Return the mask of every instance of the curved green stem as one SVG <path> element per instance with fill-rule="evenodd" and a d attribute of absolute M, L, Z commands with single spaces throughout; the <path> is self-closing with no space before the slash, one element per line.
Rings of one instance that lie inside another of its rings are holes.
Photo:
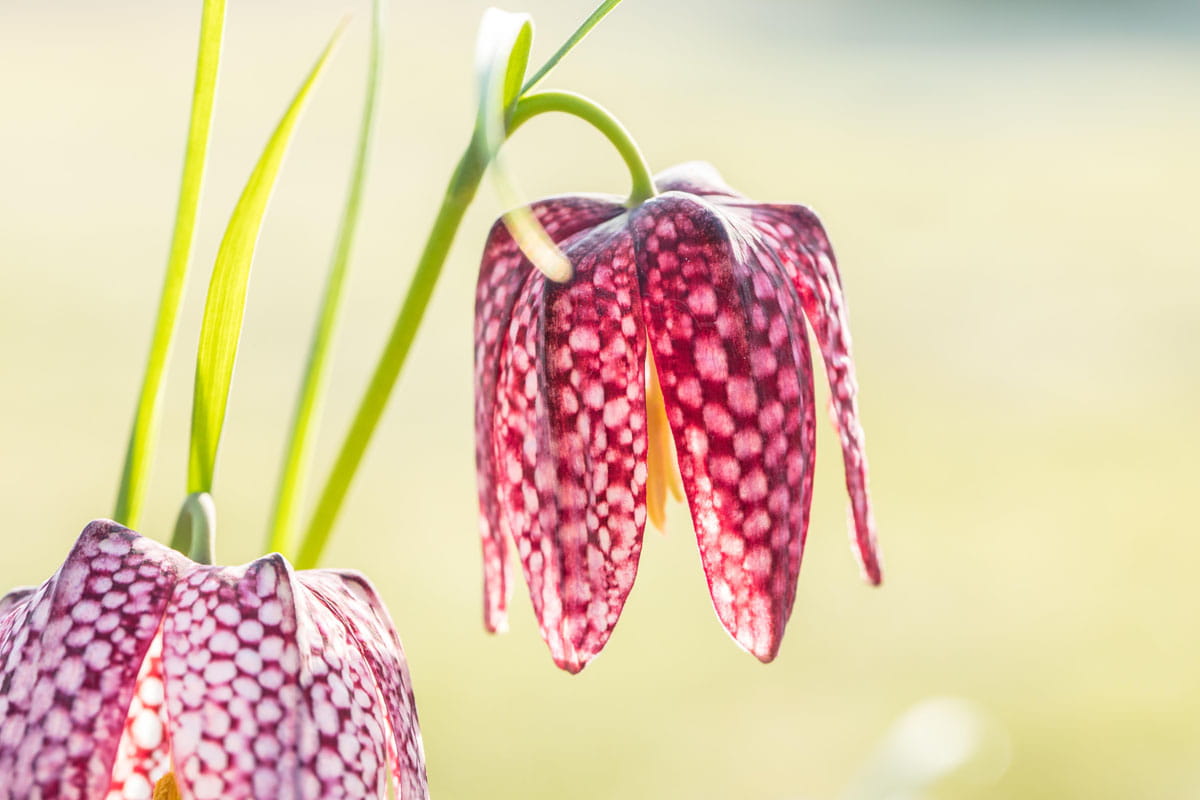
<path fill-rule="evenodd" d="M 482 144 L 475 138 L 461 158 L 451 179 L 421 256 L 411 284 L 388 340 L 319 499 L 295 561 L 297 568 L 310 568 L 316 565 L 331 533 L 332 526 L 405 361 L 462 218 L 477 190 L 485 167 Z"/>
<path fill-rule="evenodd" d="M 633 207 L 655 196 L 657 192 L 648 163 L 627 129 L 605 108 L 584 96 L 564 91 L 546 91 L 525 96 L 516 104 L 508 124 L 508 132 L 510 136 L 523 124 L 534 117 L 547 112 L 561 112 L 577 117 L 593 126 L 614 146 L 629 170 L 632 182 L 631 192 L 627 205 Z"/>
<path fill-rule="evenodd" d="M 314 331 L 301 390 L 296 407 L 279 483 L 267 550 L 286 554 L 292 551 L 296 533 L 296 519 L 311 465 L 313 442 L 328 383 L 328 353 L 336 331 L 341 309 L 341 299 L 364 190 L 380 82 L 380 68 L 383 46 L 383 0 L 373 0 L 371 41 L 367 78 L 367 90 L 362 114 L 352 175 L 316 327 Z"/>
<path fill-rule="evenodd" d="M 171 547 L 187 555 L 194 561 L 201 564 L 213 564 L 215 560 L 216 510 L 212 496 L 206 492 L 198 492 L 188 495 L 179 513 L 171 543 Z"/>
<path fill-rule="evenodd" d="M 113 518 L 126 526 L 136 528 L 139 522 L 157 436 L 165 375 L 191 255 L 210 133 L 225 15 L 226 0 L 204 0 L 190 122 L 173 234 L 152 342 L 128 446 Z"/>
<path fill-rule="evenodd" d="M 453 174 L 398 317 L 321 494 L 295 560 L 297 568 L 312 568 L 318 563 L 355 474 L 403 366 L 464 213 L 474 197 L 487 164 L 489 151 L 484 133 L 478 130 Z M 606 109 L 578 94 L 557 91 L 533 94 L 518 101 L 507 124 L 507 136 L 511 136 L 521 125 L 539 114 L 556 111 L 579 117 L 597 129 L 613 144 L 628 167 L 633 185 L 628 203 L 633 207 L 657 194 L 647 162 L 627 130 Z"/>

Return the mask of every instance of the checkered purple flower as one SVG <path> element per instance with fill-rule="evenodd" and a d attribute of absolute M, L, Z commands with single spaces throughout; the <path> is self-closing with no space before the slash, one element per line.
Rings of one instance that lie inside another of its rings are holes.
<path fill-rule="evenodd" d="M 507 541 L 515 540 L 541 630 L 558 665 L 575 673 L 605 646 L 635 579 L 646 518 L 661 527 L 666 489 L 674 480 L 673 449 L 691 514 L 713 604 L 722 623 L 737 642 L 764 662 L 774 658 L 792 608 L 812 497 L 816 417 L 808 329 L 811 324 L 824 359 L 843 455 L 854 539 L 865 577 L 878 584 L 881 574 L 867 489 L 867 470 L 842 284 L 824 228 L 805 206 L 754 203 L 727 186 L 709 165 L 687 163 L 655 178 L 661 194 L 631 209 L 617 198 L 577 195 L 535 202 L 531 210 L 573 266 L 573 277 L 562 285 L 547 280 L 524 256 L 502 223 L 494 227 L 485 248 L 476 297 L 476 452 L 485 573 L 485 622 L 492 631 L 504 628 L 509 587 Z"/>
<path fill-rule="evenodd" d="M 428 796 L 422 746 L 406 661 L 390 618 L 369 582 L 357 573 L 326 570 L 296 571 L 278 554 L 238 567 L 204 566 L 110 521 L 89 523 L 58 572 L 39 588 L 19 589 L 0 599 L 0 800 L 148 800 L 153 796 L 180 796 L 186 800 L 383 798 L 392 780 L 401 800 L 419 800 Z"/>

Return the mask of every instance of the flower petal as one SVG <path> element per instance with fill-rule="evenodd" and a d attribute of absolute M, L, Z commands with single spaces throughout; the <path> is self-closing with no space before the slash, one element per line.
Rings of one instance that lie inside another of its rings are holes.
<path fill-rule="evenodd" d="M 671 192 L 650 201 L 634 213 L 633 223 L 642 279 L 646 329 L 659 376 L 712 600 L 722 623 L 738 643 L 765 662 L 775 657 L 793 602 L 811 495 L 813 448 L 812 378 L 802 314 L 793 290 L 766 253 L 729 226 L 716 208 L 693 196 Z"/>
<path fill-rule="evenodd" d="M 506 540 L 497 500 L 499 488 L 491 443 L 491 425 L 494 417 L 501 348 L 517 294 L 533 269 L 501 220 L 494 224 L 485 246 L 477 287 L 475 314 L 475 362 L 477 483 L 484 568 L 484 624 L 490 632 L 502 631 L 507 628 L 506 607 L 510 591 Z M 599 196 L 572 196 L 541 201 L 532 205 L 532 211 L 553 241 L 559 243 L 581 230 L 603 222 L 626 210 L 618 200 Z"/>
<path fill-rule="evenodd" d="M 312 570 L 297 573 L 301 582 L 320 598 L 345 627 L 352 641 L 356 643 L 370 668 L 388 711 L 394 777 L 399 800 L 425 800 L 428 796 L 425 762 L 410 674 L 398 634 L 387 611 L 370 582 L 359 573 L 350 571 Z"/>
<path fill-rule="evenodd" d="M 493 440 L 501 512 L 517 542 L 541 631 L 557 664 L 572 673 L 580 670 L 604 647 L 635 578 L 645 520 L 646 434 L 644 387 L 645 346 L 631 243 L 623 217 L 600 225 L 564 248 L 576 270 L 569 284 L 551 284 L 539 273 L 531 274 L 519 294 L 501 355 Z"/>
<path fill-rule="evenodd" d="M 297 580 L 288 563 L 277 553 L 240 568 L 196 567 L 179 583 L 163 629 L 166 694 L 176 779 L 185 800 L 260 800 L 266 798 L 321 800 L 328 797 L 377 798 L 386 796 L 388 745 L 382 723 L 385 713 L 370 668 L 344 626 L 322 601 Z"/>
<path fill-rule="evenodd" d="M 693 161 L 676 165 L 664 170 L 654 177 L 655 183 L 660 192 L 678 191 L 700 196 L 710 196 L 736 198 L 745 197 L 728 185 L 715 167 L 706 162 Z"/>
<path fill-rule="evenodd" d="M 145 800 L 151 797 L 155 785 L 170 769 L 170 753 L 166 738 L 169 722 L 166 714 L 162 660 L 162 638 L 160 634 L 154 638 L 141 667 L 114 765 L 107 800 Z"/>
<path fill-rule="evenodd" d="M 37 587 L 20 587 L 10 591 L 2 597 L 0 597 L 0 618 L 4 617 L 21 604 L 31 595 L 37 591 Z"/>
<path fill-rule="evenodd" d="M 832 248 L 819 220 L 809 208 L 797 205 L 745 206 L 754 224 L 790 274 L 821 349 L 831 390 L 832 416 L 839 431 L 857 551 L 866 578 L 873 584 L 880 584 L 882 577 L 874 522 L 869 499 L 864 433 L 858 418 L 856 382 L 845 299 Z"/>
<path fill-rule="evenodd" d="M 59 800 L 96 800 L 105 797 L 136 680 L 174 586 L 187 561 L 183 557 L 112 522 L 105 520 L 91 522 L 83 531 L 63 565 L 54 576 L 7 613 L 0 639 L 0 776 L 5 776 L 10 797 L 41 797 Z"/>

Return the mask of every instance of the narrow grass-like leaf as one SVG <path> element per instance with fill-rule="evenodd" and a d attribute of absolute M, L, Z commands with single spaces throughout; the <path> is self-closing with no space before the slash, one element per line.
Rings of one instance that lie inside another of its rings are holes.
<path fill-rule="evenodd" d="M 297 93 L 266 145 L 236 205 L 218 251 L 210 283 L 202 321 L 196 367 L 188 480 L 188 492 L 211 492 L 215 461 L 223 424 L 242 325 L 250 268 L 266 208 L 275 185 L 282 161 L 301 113 L 345 26 L 344 21 L 336 31 Z"/>
<path fill-rule="evenodd" d="M 122 524 L 135 529 L 139 524 L 157 437 L 166 368 L 170 356 L 180 304 L 192 255 L 194 234 L 205 170 L 225 18 L 225 0 L 204 0 L 189 128 L 174 228 L 151 346 L 129 441 L 113 517 Z"/>
<path fill-rule="evenodd" d="M 313 510 L 313 514 L 301 540 L 294 563 L 300 569 L 316 567 L 327 544 L 354 477 L 386 407 L 419 328 L 462 218 L 474 197 L 494 148 L 488 146 L 490 124 L 491 135 L 503 137 L 505 87 L 518 87 L 526 69 L 533 28 L 529 16 L 490 9 L 483 16 L 476 55 L 480 89 L 480 104 L 473 136 L 450 179 L 407 292 L 381 354 Z M 515 107 L 515 96 L 509 107 Z"/>
<path fill-rule="evenodd" d="M 521 95 L 526 94 L 548 75 L 551 70 L 579 43 L 590 33 L 593 28 L 619 4 L 622 0 L 604 0 L 567 40 L 524 85 L 521 90 Z"/>
<path fill-rule="evenodd" d="M 298 569 L 312 568 L 318 564 L 357 471 L 404 365 L 461 222 L 476 193 L 485 165 L 474 138 L 461 158 L 450 179 L 402 305 L 317 501 L 294 562 Z"/>
<path fill-rule="evenodd" d="M 479 99 L 477 125 L 494 122 L 499 114 L 499 122 L 503 125 L 504 115 L 517 99 L 528 64 L 533 32 L 532 19 L 528 14 L 509 12 L 489 7 L 482 17 L 477 38 L 475 57 Z"/>
<path fill-rule="evenodd" d="M 328 383 L 328 356 L 340 315 L 341 299 L 356 230 L 367 171 L 379 88 L 384 36 L 384 0 L 373 0 L 371 42 L 366 81 L 366 91 L 355 157 L 348 191 L 318 318 L 315 328 L 282 468 L 267 550 L 290 555 L 294 544 L 297 516 L 311 467 L 312 451 Z"/>

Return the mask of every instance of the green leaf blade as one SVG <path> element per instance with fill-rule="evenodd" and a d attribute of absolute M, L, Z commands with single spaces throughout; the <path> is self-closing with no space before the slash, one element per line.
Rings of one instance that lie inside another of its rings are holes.
<path fill-rule="evenodd" d="M 505 116 L 517 99 L 528 64 L 533 32 L 532 18 L 528 14 L 509 12 L 490 7 L 485 12 L 481 20 L 476 46 L 475 56 L 479 101 L 477 125 L 490 140 L 499 135 L 502 142 Z"/>
<path fill-rule="evenodd" d="M 351 177 L 316 325 L 313 334 L 278 485 L 267 550 L 294 555 L 299 507 L 311 468 L 313 444 L 323 408 L 328 381 L 328 359 L 341 311 L 341 301 L 357 226 L 367 174 L 381 82 L 381 67 L 384 45 L 384 0 L 374 0 L 372 6 L 371 42 L 366 79 L 366 90 Z"/>
<path fill-rule="evenodd" d="M 127 450 L 113 518 L 132 529 L 139 526 L 160 423 L 164 381 L 175 332 L 179 309 L 193 250 L 194 234 L 205 172 L 225 20 L 226 0 L 204 0 L 189 128 L 173 233 L 152 341 Z"/>
<path fill-rule="evenodd" d="M 234 209 L 216 257 L 203 316 L 197 357 L 188 478 L 188 492 L 211 492 L 217 451 L 224 420 L 244 315 L 250 270 L 263 219 L 284 158 L 296 126 L 313 88 L 328 62 L 345 27 L 345 21 L 337 29 L 300 88 L 267 143 Z"/>
<path fill-rule="evenodd" d="M 562 283 L 571 276 L 570 264 L 533 215 L 521 201 L 514 176 L 507 168 L 499 152 L 507 136 L 508 121 L 519 97 L 521 85 L 527 67 L 532 36 L 532 21 L 528 15 L 501 11 L 492 7 L 483 15 L 476 47 L 476 66 L 479 89 L 479 106 L 475 134 L 481 138 L 487 164 L 499 197 L 506 208 L 503 218 L 511 234 L 533 264 L 552 280 Z"/>
<path fill-rule="evenodd" d="M 520 92 L 521 97 L 525 95 L 546 77 L 560 61 L 592 31 L 622 0 L 604 0 L 568 39 L 523 86 Z"/>

